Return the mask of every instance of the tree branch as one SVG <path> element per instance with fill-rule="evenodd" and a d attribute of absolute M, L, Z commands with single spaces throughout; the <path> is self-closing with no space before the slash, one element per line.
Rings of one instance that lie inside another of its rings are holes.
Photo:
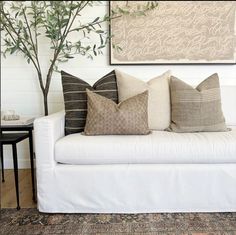
<path fill-rule="evenodd" d="M 75 19 L 80 11 L 86 7 L 88 5 L 89 1 L 87 1 L 81 8 L 77 8 L 76 12 L 72 19 L 71 23 L 69 24 L 70 19 L 72 15 L 72 8 L 70 11 L 68 23 L 65 28 L 65 29 L 61 38 L 61 40 L 58 47 L 56 52 L 55 52 L 53 60 L 52 59 L 51 65 L 48 71 L 46 82 L 45 91 L 48 92 L 49 90 L 50 85 L 51 81 L 51 77 L 53 70 L 53 68 L 57 59 L 59 54 L 60 54 L 61 48 L 64 42 L 64 41 L 68 34 L 73 24 Z"/>
<path fill-rule="evenodd" d="M 35 56 L 36 62 L 38 66 L 38 68 L 40 71 L 41 72 L 39 61 L 38 54 L 36 50 L 36 49 L 33 39 L 31 30 L 26 16 L 25 11 L 23 8 L 22 12 L 23 10 L 23 14 L 25 21 L 28 31 L 30 38 L 30 39 L 32 46 Z"/>
<path fill-rule="evenodd" d="M 16 43 L 16 41 L 12 34 L 10 32 L 8 28 L 8 26 L 9 26 L 16 36 L 23 46 L 23 47 L 25 50 L 24 52 L 23 48 L 21 51 L 30 58 L 30 59 L 34 65 L 37 71 L 39 71 L 39 67 L 38 69 L 37 65 L 34 60 L 30 52 L 24 42 L 20 36 L 16 31 L 13 26 L 11 21 L 10 21 L 6 15 L 6 14 L 3 9 L 2 12 L 2 14 L 7 21 L 9 25 L 3 24 L 4 27 L 7 31 L 15 43 Z"/>
<path fill-rule="evenodd" d="M 38 46 L 37 31 L 37 24 L 36 20 L 37 22 L 37 17 L 36 6 L 34 1 L 31 1 L 31 3 L 33 7 L 32 6 L 34 13 L 34 21 L 35 35 L 35 41 L 36 53 L 38 53 Z"/>
<path fill-rule="evenodd" d="M 88 23 L 88 24 L 81 27 L 75 28 L 70 30 L 69 33 L 74 31 L 78 31 L 88 27 L 91 26 L 98 25 L 105 22 L 118 18 L 123 17 L 120 15 L 118 16 L 114 16 L 116 17 L 109 18 L 109 20 L 105 20 L 107 19 L 99 21 L 92 23 Z"/>
<path fill-rule="evenodd" d="M 36 57 L 37 57 L 37 53 L 36 52 L 34 43 L 30 27 L 25 13 L 25 9 L 21 10 L 23 11 L 23 14 L 24 18 L 28 31 L 30 39 L 32 46 L 34 52 Z"/>
<path fill-rule="evenodd" d="M 66 31 L 69 24 L 70 18 L 71 20 L 72 12 L 72 8 L 70 8 L 69 16 L 67 25 L 65 27 L 63 34 L 64 35 Z M 73 2 L 74 1 L 71 1 L 71 5 Z"/>
<path fill-rule="evenodd" d="M 39 70 L 38 72 L 38 76 L 40 87 L 43 93 L 45 92 L 45 88 L 43 83 L 42 74 L 42 73 L 39 61 L 38 54 L 38 46 L 37 31 L 37 16 L 36 7 L 35 5 L 33 6 L 34 16 L 34 21 L 35 37 L 35 48 L 34 46 L 35 53 L 37 56 L 37 58 L 36 58 Z M 32 3 L 33 1 L 31 3 L 31 4 L 35 4 L 36 3 Z M 29 30 L 30 32 L 30 29 Z M 33 43 L 33 40 L 32 41 Z"/>
<path fill-rule="evenodd" d="M 16 34 L 16 32 L 13 27 L 11 22 L 10 22 L 6 16 L 5 12 L 2 9 L 2 13 L 5 19 L 7 19 L 9 25 L 7 25 L 3 23 L 3 26 L 4 28 L 10 36 L 14 43 L 17 44 L 17 42 L 13 35 L 11 33 L 8 27 L 9 26 L 10 26 L 12 30 L 16 35 L 21 42 L 21 43 L 23 46 L 23 48 L 19 47 L 21 46 L 18 47 L 20 51 L 28 57 L 32 62 L 34 66 L 37 71 L 40 85 L 40 87 L 43 93 L 45 90 L 43 84 L 42 75 L 39 63 L 38 64 L 39 67 L 37 67 L 37 65 L 34 60 L 23 41 L 21 37 L 20 39 L 20 36 Z"/>

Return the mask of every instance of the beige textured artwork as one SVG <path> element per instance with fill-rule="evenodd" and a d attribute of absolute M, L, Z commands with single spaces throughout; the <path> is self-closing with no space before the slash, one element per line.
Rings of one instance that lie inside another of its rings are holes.
<path fill-rule="evenodd" d="M 236 29 L 235 22 L 235 18 L 236 2 L 232 1 L 159 1 L 158 7 L 152 11 L 149 12 L 147 16 L 135 17 L 127 16 L 115 19 L 111 25 L 111 32 L 114 36 L 111 43 L 118 44 L 122 49 L 121 53 L 116 51 L 111 48 L 110 60 L 111 64 L 140 64 L 145 63 L 149 64 L 168 63 L 235 63 L 235 46 L 236 38 L 235 33 Z M 111 1 L 111 9 L 118 6 L 122 7 L 127 1 Z M 141 1 L 129 1 L 131 7 L 141 3 Z"/>

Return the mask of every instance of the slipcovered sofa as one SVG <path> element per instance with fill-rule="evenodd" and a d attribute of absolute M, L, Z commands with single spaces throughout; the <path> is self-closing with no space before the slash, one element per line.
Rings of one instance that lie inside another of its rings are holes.
<path fill-rule="evenodd" d="M 231 127 L 233 131 L 225 132 L 178 133 L 163 131 L 153 131 L 150 135 L 128 136 L 85 136 L 80 133 L 64 136 L 64 111 L 48 116 L 37 119 L 34 124 L 35 128 L 36 161 L 37 169 L 37 184 L 38 208 L 40 212 L 95 213 L 138 213 L 161 212 L 216 212 L 236 211 L 236 127 Z"/>

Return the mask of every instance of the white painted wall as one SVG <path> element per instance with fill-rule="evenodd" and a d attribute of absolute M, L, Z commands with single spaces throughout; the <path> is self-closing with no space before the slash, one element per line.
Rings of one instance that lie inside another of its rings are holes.
<path fill-rule="evenodd" d="M 222 89 L 222 97 L 223 107 L 228 124 L 236 124 L 236 65 L 162 65 L 140 66 L 110 66 L 108 58 L 108 49 L 106 49 L 103 56 L 95 57 L 92 61 L 80 56 L 60 66 L 60 68 L 83 79 L 92 84 L 101 77 L 115 68 L 119 68 L 128 73 L 135 75 L 143 80 L 147 80 L 171 68 L 174 75 L 193 85 L 195 85 L 213 73 L 218 72 L 221 81 Z M 2 58 L 1 94 L 2 102 L 2 110 L 14 109 L 18 113 L 23 116 L 32 116 L 37 117 L 43 115 L 43 110 L 42 97 L 35 71 L 32 64 L 27 64 L 20 54 L 10 56 L 6 59 Z M 49 111 L 52 113 L 63 109 L 63 98 L 60 74 L 54 73 L 49 96 Z M 27 140 L 19 144 L 18 148 L 19 162 L 19 167 L 24 168 L 29 166 L 28 142 Z M 96 16 L 105 14 L 108 9 L 107 3 L 105 1 L 103 5 L 88 9 L 84 15 L 84 20 L 91 18 L 94 19 Z M 49 56 L 47 41 L 42 40 L 40 54 L 44 72 L 47 68 L 47 63 Z M 12 168 L 12 159 L 11 150 L 7 145 L 4 149 L 5 164 L 6 168 Z"/>

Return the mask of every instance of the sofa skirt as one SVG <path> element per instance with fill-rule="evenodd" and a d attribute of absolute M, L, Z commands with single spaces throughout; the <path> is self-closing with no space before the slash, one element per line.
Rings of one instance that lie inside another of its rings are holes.
<path fill-rule="evenodd" d="M 152 164 L 148 165 L 136 164 L 106 165 L 76 165 L 56 164 L 53 168 L 45 166 L 37 170 L 38 209 L 42 212 L 56 213 L 147 213 L 170 212 L 236 212 L 236 164 Z"/>

